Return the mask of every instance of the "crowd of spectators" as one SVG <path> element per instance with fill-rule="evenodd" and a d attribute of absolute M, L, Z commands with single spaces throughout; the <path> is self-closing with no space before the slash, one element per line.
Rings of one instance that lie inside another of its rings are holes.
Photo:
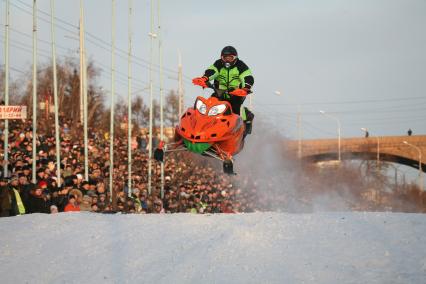
<path fill-rule="evenodd" d="M 153 161 L 152 183 L 151 192 L 148 192 L 148 172 L 147 133 L 136 134 L 132 142 L 132 186 L 129 195 L 128 178 L 128 144 L 126 135 L 115 135 L 114 140 L 113 194 L 110 193 L 109 182 L 109 169 L 110 154 L 108 133 L 91 130 L 88 144 L 89 156 L 89 180 L 84 180 L 84 145 L 82 135 L 72 135 L 68 122 L 62 124 L 60 136 L 61 177 L 56 176 L 56 159 L 55 138 L 53 134 L 37 133 L 36 182 L 32 183 L 32 134 L 31 121 L 11 121 L 9 129 L 9 152 L 8 177 L 4 177 L 3 168 L 0 180 L 0 216 L 9 216 L 33 213 L 52 213 L 73 211 L 142 213 L 223 213 L 252 212 L 265 207 L 268 201 L 258 197 L 255 188 L 249 178 L 238 178 L 225 175 L 205 158 L 200 158 L 190 153 L 171 154 L 164 165 L 164 191 L 161 197 L 161 185 L 160 164 Z M 4 133 L 1 133 L 0 149 L 2 169 L 4 164 Z"/>
<path fill-rule="evenodd" d="M 8 157 L 8 176 L 4 176 L 4 125 L 0 125 L 0 217 L 36 213 L 53 213 L 75 211 L 81 211 L 105 213 L 196 213 L 200 214 L 252 212 L 257 211 L 284 211 L 310 212 L 316 205 L 313 199 L 318 198 L 322 207 L 324 199 L 333 201 L 326 204 L 330 210 L 340 209 L 343 205 L 354 210 L 391 210 L 413 212 L 425 212 L 426 195 L 416 190 L 405 190 L 406 186 L 389 194 L 381 193 L 381 198 L 372 198 L 370 187 L 357 172 L 344 169 L 345 175 L 338 174 L 331 178 L 320 170 L 304 170 L 302 175 L 290 163 L 285 175 L 271 174 L 270 167 L 255 166 L 254 171 L 245 170 L 237 176 L 224 175 L 220 164 L 215 160 L 186 152 L 169 154 L 164 164 L 164 186 L 161 192 L 161 164 L 152 160 L 151 191 L 148 187 L 148 134 L 138 130 L 132 140 L 132 164 L 131 189 L 128 188 L 128 147 L 127 134 L 116 132 L 114 139 L 114 159 L 112 192 L 109 185 L 110 140 L 107 132 L 92 129 L 89 133 L 88 150 L 88 179 L 84 179 L 84 145 L 82 136 L 77 127 L 71 128 L 72 122 L 62 120 L 60 131 L 60 161 L 61 176 L 57 177 L 55 137 L 45 129 L 37 133 L 36 177 L 32 183 L 32 121 L 18 121 L 14 120 L 9 122 Z M 342 187 L 350 188 L 351 198 L 345 195 L 340 191 Z M 275 167 L 282 171 L 286 165 L 280 164 Z M 158 136 L 154 135 L 153 144 L 158 143 Z M 287 186 L 296 180 L 300 183 Z M 337 200 L 329 196 L 340 196 Z"/>

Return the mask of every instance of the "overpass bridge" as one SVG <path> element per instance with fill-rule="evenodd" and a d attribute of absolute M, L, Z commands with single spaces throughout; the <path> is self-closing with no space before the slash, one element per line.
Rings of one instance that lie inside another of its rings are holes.
<path fill-rule="evenodd" d="M 421 162 L 422 172 L 426 172 L 426 135 L 417 135 L 415 136 L 390 136 L 351 138 L 341 138 L 340 143 L 340 155 L 342 160 L 361 159 L 387 161 L 406 165 L 418 169 Z M 339 142 L 337 138 L 334 139 L 327 139 L 305 140 L 298 141 L 294 140 L 287 141 L 286 146 L 288 150 L 296 155 L 303 160 L 313 162 L 338 160 L 339 154 Z"/>

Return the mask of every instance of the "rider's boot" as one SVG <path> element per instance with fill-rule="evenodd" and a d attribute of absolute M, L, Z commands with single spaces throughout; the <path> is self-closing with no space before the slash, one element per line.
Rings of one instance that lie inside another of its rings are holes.
<path fill-rule="evenodd" d="M 223 161 L 223 169 L 224 173 L 228 174 L 229 175 L 236 175 L 236 174 L 233 170 L 233 161 L 231 159 L 227 159 Z"/>
<path fill-rule="evenodd" d="M 254 114 L 246 107 L 244 107 L 245 111 L 245 114 L 246 118 L 244 122 L 245 123 L 245 127 L 244 138 L 247 135 L 252 133 L 252 125 L 254 117 Z"/>

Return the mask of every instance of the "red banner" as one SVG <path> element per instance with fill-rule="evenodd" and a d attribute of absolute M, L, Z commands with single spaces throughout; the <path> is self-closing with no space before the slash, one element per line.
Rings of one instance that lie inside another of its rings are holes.
<path fill-rule="evenodd" d="M 25 106 L 6 106 L 2 105 L 1 107 L 0 105 L 0 119 L 26 119 L 27 117 L 27 107 Z"/>

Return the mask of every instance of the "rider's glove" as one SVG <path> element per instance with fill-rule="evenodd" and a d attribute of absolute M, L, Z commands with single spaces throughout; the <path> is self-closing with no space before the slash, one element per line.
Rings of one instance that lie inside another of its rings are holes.
<path fill-rule="evenodd" d="M 247 96 L 248 92 L 248 89 L 244 88 L 240 89 L 236 89 L 229 93 L 229 94 L 237 96 L 243 97 Z"/>
<path fill-rule="evenodd" d="M 207 85 L 208 77 L 204 76 L 202 77 L 198 77 L 193 79 L 192 81 L 194 85 L 198 85 L 204 88 L 207 88 Z"/>

